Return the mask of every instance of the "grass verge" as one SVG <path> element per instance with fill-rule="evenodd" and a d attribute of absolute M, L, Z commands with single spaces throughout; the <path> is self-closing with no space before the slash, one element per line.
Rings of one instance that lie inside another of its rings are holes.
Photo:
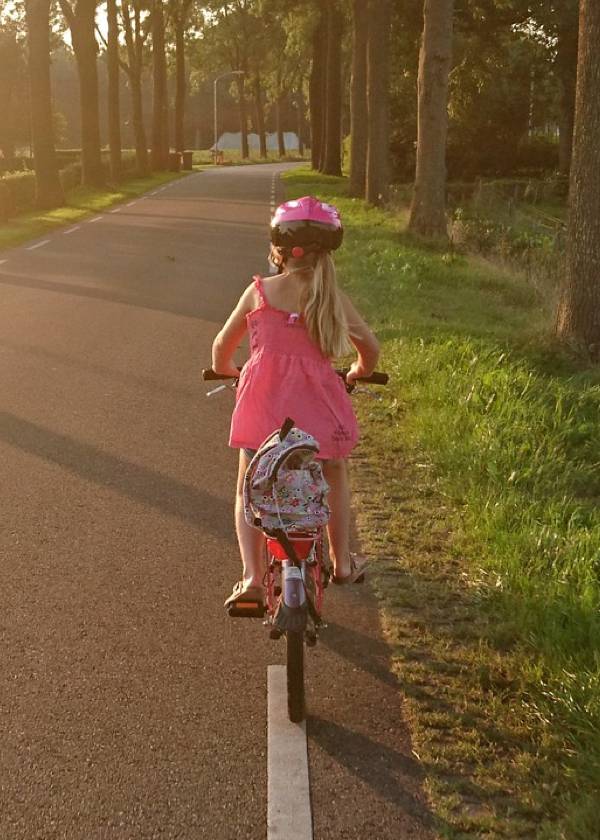
<path fill-rule="evenodd" d="M 600 435 L 600 371 L 581 367 L 555 346 L 537 293 L 520 278 L 478 260 L 430 248 L 407 235 L 403 220 L 347 197 L 346 182 L 297 168 L 285 174 L 290 197 L 313 192 L 339 205 L 348 231 L 338 259 L 341 281 L 383 341 L 382 366 L 393 378 L 384 395 L 358 402 L 363 429 L 355 491 L 360 532 L 364 547 L 377 558 L 370 578 L 378 595 L 399 681 L 405 694 L 415 753 L 423 764 L 429 795 L 443 837 L 528 837 L 580 840 L 598 837 L 597 793 L 600 788 Z"/>
<path fill-rule="evenodd" d="M 139 178 L 126 181 L 116 186 L 107 186 L 103 191 L 84 187 L 79 187 L 69 192 L 65 206 L 48 211 L 36 211 L 20 215 L 6 223 L 0 225 L 0 249 L 17 246 L 23 242 L 33 239 L 59 226 L 74 223 L 92 214 L 100 212 L 129 198 L 141 195 L 157 186 L 184 176 L 184 173 L 163 172 L 154 174 L 145 178 Z"/>

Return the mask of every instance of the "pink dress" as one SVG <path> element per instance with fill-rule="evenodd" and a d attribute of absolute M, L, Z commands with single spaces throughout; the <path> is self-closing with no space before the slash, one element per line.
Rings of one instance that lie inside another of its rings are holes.
<path fill-rule="evenodd" d="M 320 459 L 344 458 L 351 452 L 358 439 L 358 426 L 350 400 L 342 380 L 335 372 L 330 361 L 310 337 L 302 316 L 272 307 L 266 301 L 261 279 L 256 277 L 255 284 L 260 300 L 260 305 L 246 316 L 250 341 L 250 356 L 241 373 L 231 425 L 229 446 L 237 448 L 257 449 L 263 441 L 289 417 L 295 421 L 296 426 L 314 436 L 320 443 Z"/>

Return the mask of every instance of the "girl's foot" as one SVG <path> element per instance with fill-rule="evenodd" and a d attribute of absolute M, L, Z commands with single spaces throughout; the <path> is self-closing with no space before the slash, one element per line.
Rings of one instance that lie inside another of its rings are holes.
<path fill-rule="evenodd" d="M 231 594 L 228 599 L 224 602 L 224 606 L 228 607 L 238 602 L 255 602 L 260 604 L 264 604 L 264 590 L 262 586 L 248 585 L 243 581 L 238 581 L 234 586 Z"/>
<path fill-rule="evenodd" d="M 334 574 L 332 579 L 335 584 L 341 585 L 350 584 L 363 581 L 368 562 L 365 557 L 353 554 L 350 554 L 350 570 L 347 574 L 343 575 Z"/>

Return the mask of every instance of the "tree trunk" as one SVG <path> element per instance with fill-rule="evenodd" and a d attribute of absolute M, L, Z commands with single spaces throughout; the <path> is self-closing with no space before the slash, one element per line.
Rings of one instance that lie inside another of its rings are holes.
<path fill-rule="evenodd" d="M 78 68 L 80 96 L 82 160 L 82 184 L 94 187 L 104 186 L 105 178 L 101 156 L 97 59 L 97 44 L 95 34 L 95 22 L 96 0 L 77 0 L 76 8 L 69 22 L 71 31 L 72 41 Z"/>
<path fill-rule="evenodd" d="M 597 0 L 581 0 L 580 15 L 577 84 L 573 152 L 571 167 L 567 249 L 567 270 L 557 314 L 557 332 L 560 338 L 570 341 L 581 347 L 596 361 L 600 360 L 600 96 L 600 5 Z"/>
<path fill-rule="evenodd" d="M 312 66 L 309 84 L 309 100 L 311 131 L 311 165 L 314 170 L 319 168 L 321 159 L 323 126 L 325 107 L 323 97 L 326 51 L 326 38 L 327 34 L 326 19 L 323 5 L 321 3 L 321 11 L 313 32 L 312 45 Z"/>
<path fill-rule="evenodd" d="M 118 39 L 119 35 L 116 0 L 107 0 L 107 20 L 108 24 L 107 47 L 108 89 L 108 115 L 111 181 L 118 182 L 122 176 L 122 161 L 120 115 L 120 82 L 119 49 Z"/>
<path fill-rule="evenodd" d="M 302 81 L 296 97 L 297 111 L 297 124 L 298 146 L 298 153 L 302 158 L 304 155 L 304 110 L 305 106 L 304 97 L 302 93 Z"/>
<path fill-rule="evenodd" d="M 256 131 L 259 137 L 260 149 L 260 154 L 261 158 L 266 159 L 268 155 L 267 150 L 267 145 L 264 114 L 264 109 L 261 80 L 259 73 L 257 72 L 254 78 L 254 102 L 256 125 Z"/>
<path fill-rule="evenodd" d="M 342 70 L 341 45 L 343 33 L 343 19 L 341 10 L 336 0 L 330 0 L 328 7 L 326 84 L 325 133 L 325 146 L 322 170 L 325 174 L 337 176 L 341 176 L 341 115 L 342 103 L 341 74 Z"/>
<path fill-rule="evenodd" d="M 556 68 L 560 88 L 559 101 L 559 169 L 562 174 L 568 175 L 570 170 L 573 135 L 577 73 L 578 22 L 575 14 L 572 21 L 567 22 L 559 29 L 557 43 Z"/>
<path fill-rule="evenodd" d="M 142 73 L 143 67 L 143 48 L 139 6 L 134 9 L 134 23 L 132 27 L 131 16 L 131 11 L 128 0 L 122 0 L 122 17 L 128 57 L 128 75 L 131 94 L 132 118 L 136 156 L 136 165 L 138 174 L 143 177 L 149 173 L 149 161 L 146 134 L 143 111 Z"/>
<path fill-rule="evenodd" d="M 353 42 L 351 88 L 351 137 L 350 160 L 350 180 L 349 184 L 350 196 L 364 197 L 366 193 L 366 173 L 368 130 L 367 89 L 367 39 L 369 14 L 367 3 L 363 0 L 353 0 Z"/>
<path fill-rule="evenodd" d="M 418 93 L 418 128 L 416 172 L 409 227 L 414 232 L 424 236 L 447 237 L 447 225 L 445 209 L 446 168 L 445 164 L 448 117 L 448 76 L 451 68 L 454 0 L 425 0 L 424 11 L 424 27 L 419 60 Z"/>
<path fill-rule="evenodd" d="M 26 17 L 28 40 L 28 63 L 32 130 L 36 180 L 36 205 L 41 209 L 48 209 L 64 204 L 64 198 L 59 176 L 55 152 L 51 95 L 50 64 L 50 0 L 26 0 Z"/>
<path fill-rule="evenodd" d="M 284 94 L 280 92 L 277 96 L 276 105 L 276 128 L 278 144 L 278 152 L 280 159 L 286 156 L 285 138 L 283 129 L 282 108 Z"/>
<path fill-rule="evenodd" d="M 152 44 L 153 66 L 153 105 L 151 161 L 153 170 L 166 170 L 169 164 L 168 115 L 167 84 L 167 72 L 165 50 L 165 33 L 163 0 L 153 0 L 152 7 Z"/>
<path fill-rule="evenodd" d="M 391 17 L 390 0 L 371 0 L 369 7 L 370 19 L 367 46 L 367 107 L 368 111 L 367 130 L 367 153 L 365 183 L 365 197 L 372 205 L 383 205 L 387 199 L 389 187 L 389 60 Z"/>
<path fill-rule="evenodd" d="M 237 75 L 236 80 L 238 91 L 238 101 L 240 125 L 241 145 L 241 155 L 244 160 L 249 159 L 248 126 L 247 106 L 245 92 L 245 80 L 243 76 Z"/>
<path fill-rule="evenodd" d="M 176 48 L 175 54 L 176 60 L 176 86 L 175 109 L 175 147 L 176 151 L 183 152 L 185 148 L 184 127 L 186 88 L 185 45 L 185 28 L 186 22 L 183 10 L 176 20 L 175 42 Z"/>

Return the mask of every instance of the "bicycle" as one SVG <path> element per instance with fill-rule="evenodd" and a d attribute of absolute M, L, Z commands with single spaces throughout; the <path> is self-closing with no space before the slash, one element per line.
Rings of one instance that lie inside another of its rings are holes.
<path fill-rule="evenodd" d="M 229 617 L 262 618 L 269 631 L 270 638 L 276 640 L 286 636 L 287 699 L 289 719 L 293 722 L 303 721 L 305 713 L 304 661 L 304 646 L 314 647 L 318 639 L 318 630 L 325 626 L 322 617 L 323 594 L 332 577 L 331 567 L 325 558 L 323 527 L 313 531 L 288 533 L 280 529 L 265 532 L 265 601 L 238 601 L 228 607 Z M 360 382 L 385 385 L 388 381 L 388 374 L 376 372 L 370 376 L 359 379 Z M 216 374 L 212 369 L 204 369 L 203 380 L 233 380 L 235 388 L 237 378 Z M 287 418 L 279 431 L 280 439 L 284 439 L 294 425 L 294 420 Z M 337 369 L 337 373 L 345 380 L 348 369 Z M 228 386 L 222 386 L 208 393 L 209 397 Z M 350 393 L 355 389 L 353 385 L 346 387 Z M 356 583 L 364 581 L 363 575 Z"/>

